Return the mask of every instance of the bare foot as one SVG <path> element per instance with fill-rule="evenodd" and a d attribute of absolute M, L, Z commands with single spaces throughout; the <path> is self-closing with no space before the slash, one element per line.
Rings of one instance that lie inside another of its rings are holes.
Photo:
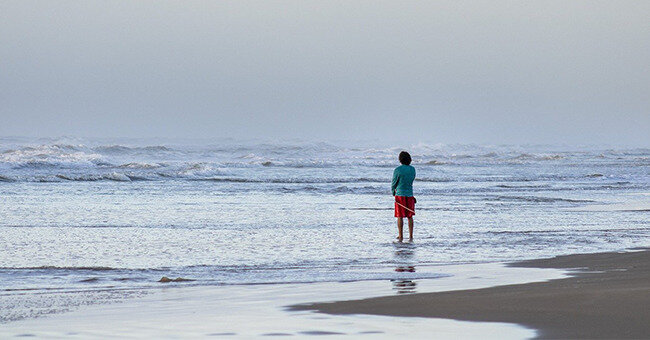
<path fill-rule="evenodd" d="M 403 241 L 403 237 L 399 237 L 398 235 L 397 239 L 400 243 L 401 242 Z"/>

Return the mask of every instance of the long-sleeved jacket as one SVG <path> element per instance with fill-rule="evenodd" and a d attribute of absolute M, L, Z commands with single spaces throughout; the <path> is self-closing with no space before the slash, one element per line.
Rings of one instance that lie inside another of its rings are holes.
<path fill-rule="evenodd" d="M 416 175 L 415 167 L 408 165 L 401 165 L 394 169 L 391 187 L 392 193 L 395 196 L 400 196 L 413 197 L 413 189 L 412 185 Z"/>

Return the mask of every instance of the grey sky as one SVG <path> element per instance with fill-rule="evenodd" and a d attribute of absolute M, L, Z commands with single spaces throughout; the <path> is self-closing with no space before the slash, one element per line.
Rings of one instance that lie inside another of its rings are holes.
<path fill-rule="evenodd" d="M 412 142 L 475 143 L 599 143 L 650 146 L 650 1 L 419 1 L 258 1 L 1 1 L 0 6 L 0 135 L 135 137 L 291 137 L 320 139 L 377 139 Z"/>

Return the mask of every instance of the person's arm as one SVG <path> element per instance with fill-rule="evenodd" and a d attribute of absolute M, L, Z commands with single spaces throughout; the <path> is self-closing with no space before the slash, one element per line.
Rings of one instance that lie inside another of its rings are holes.
<path fill-rule="evenodd" d="M 415 167 L 414 170 L 414 179 L 415 181 L 416 174 Z M 416 198 L 414 197 L 413 196 L 414 202 L 415 205 L 417 202 Z"/>
<path fill-rule="evenodd" d="M 399 182 L 399 173 L 397 169 L 395 169 L 393 175 L 391 186 L 392 195 L 395 196 L 396 194 L 396 189 Z"/>

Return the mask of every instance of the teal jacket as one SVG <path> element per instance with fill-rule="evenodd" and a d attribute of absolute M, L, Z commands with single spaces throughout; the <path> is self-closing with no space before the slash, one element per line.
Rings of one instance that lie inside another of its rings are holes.
<path fill-rule="evenodd" d="M 401 165 L 394 169 L 391 187 L 393 196 L 400 196 L 413 197 L 413 189 L 412 185 L 416 175 L 415 167 L 408 165 Z"/>

